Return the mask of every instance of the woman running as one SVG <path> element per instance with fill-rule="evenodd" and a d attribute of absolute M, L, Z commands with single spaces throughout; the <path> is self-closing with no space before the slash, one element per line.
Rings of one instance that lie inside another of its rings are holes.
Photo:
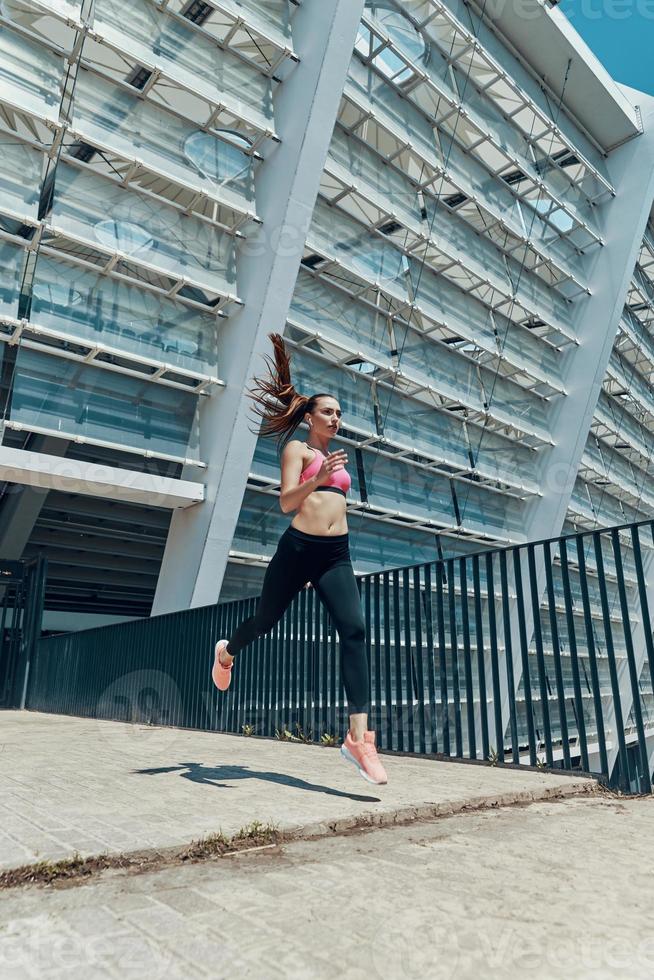
<path fill-rule="evenodd" d="M 299 395 L 291 381 L 289 356 L 280 334 L 269 334 L 274 350 L 274 364 L 267 358 L 269 378 L 257 379 L 251 393 L 256 414 L 263 420 L 261 435 L 275 435 L 285 444 L 281 458 L 280 508 L 284 513 L 297 512 L 283 534 L 265 573 L 261 594 L 255 614 L 240 625 L 230 638 L 217 641 L 211 678 L 222 692 L 230 686 L 235 658 L 250 642 L 270 631 L 298 592 L 310 581 L 331 616 L 339 635 L 343 678 L 349 710 L 349 729 L 340 750 L 343 757 L 357 767 L 361 775 L 370 782 L 383 785 L 388 780 L 375 746 L 375 732 L 366 730 L 370 698 L 364 623 L 357 586 L 351 563 L 346 515 L 346 494 L 352 482 L 345 468 L 347 458 L 344 450 L 329 451 L 330 440 L 336 436 L 342 420 L 339 402 L 329 394 Z M 304 419 L 310 428 L 307 442 L 289 438 Z"/>

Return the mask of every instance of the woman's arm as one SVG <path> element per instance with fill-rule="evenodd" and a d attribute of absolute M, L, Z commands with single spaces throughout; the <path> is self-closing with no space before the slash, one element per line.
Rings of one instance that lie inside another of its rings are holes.
<path fill-rule="evenodd" d="M 283 513 L 288 513 L 299 508 L 304 499 L 318 486 L 318 474 L 301 484 L 299 482 L 303 466 L 304 454 L 302 443 L 298 440 L 291 440 L 284 449 L 281 460 L 281 481 L 280 506 Z"/>

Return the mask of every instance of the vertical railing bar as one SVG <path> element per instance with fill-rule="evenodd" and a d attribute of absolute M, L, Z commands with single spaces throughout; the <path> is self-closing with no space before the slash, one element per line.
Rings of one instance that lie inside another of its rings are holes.
<path fill-rule="evenodd" d="M 486 555 L 486 581 L 489 622 L 489 638 L 491 657 L 491 668 L 493 695 L 494 723 L 497 744 L 496 749 L 498 759 L 502 764 L 505 760 L 504 739 L 504 727 L 501 710 L 501 691 L 500 686 L 499 663 L 494 587 L 493 553 L 489 551 Z"/>
<path fill-rule="evenodd" d="M 459 560 L 459 578 L 461 599 L 463 647 L 466 693 L 466 711 L 468 742 L 468 758 L 476 758 L 476 744 L 473 677 L 472 668 L 469 620 L 468 595 L 466 558 L 462 556 Z"/>
<path fill-rule="evenodd" d="M 391 633 L 390 610 L 390 573 L 383 572 L 383 605 L 384 627 L 384 673 L 386 716 L 385 734 L 386 742 L 385 747 L 389 749 L 395 748 L 396 739 L 393 723 L 392 690 L 391 655 Z"/>
<path fill-rule="evenodd" d="M 589 665 L 591 673 L 591 681 L 600 758 L 600 765 L 601 771 L 609 780 L 608 763 L 602 699 L 596 657 L 594 634 L 588 589 L 586 565 L 583 536 L 579 535 L 576 540 L 577 552 L 585 627 L 589 658 Z"/>
<path fill-rule="evenodd" d="M 330 619 L 326 607 L 324 607 L 321 670 L 320 695 L 321 715 L 321 721 L 323 729 L 323 734 L 330 733 L 329 724 L 330 715 L 329 706 L 329 675 L 328 671 L 329 661 L 330 629 Z M 337 734 L 333 732 L 330 734 Z"/>
<path fill-rule="evenodd" d="M 443 753 L 447 755 L 451 754 L 449 722 L 449 700 L 446 655 L 443 583 L 444 571 L 444 561 L 438 560 L 435 564 L 437 592 L 437 609 L 438 643 L 440 684 L 442 736 Z"/>
<path fill-rule="evenodd" d="M 540 698 L 547 765 L 553 768 L 553 753 L 549 707 L 549 696 L 547 687 L 546 672 L 542 636 L 540 606 L 540 594 L 537 576 L 535 558 L 535 546 L 531 544 L 527 546 L 531 601 L 534 629 L 534 638 L 536 650 Z"/>
<path fill-rule="evenodd" d="M 530 765 L 537 766 L 537 754 L 536 737 L 534 725 L 529 652 L 526 624 L 524 586 L 522 577 L 521 554 L 521 549 L 517 547 L 512 549 L 513 557 L 514 575 L 520 644 L 527 731 L 529 748 Z"/>
<path fill-rule="evenodd" d="M 401 752 L 405 749 L 404 726 L 404 708 L 402 694 L 402 660 L 401 637 L 399 579 L 399 569 L 391 571 L 393 592 L 393 619 L 394 641 L 395 681 L 395 710 L 396 728 L 398 736 L 398 748 Z"/>
<path fill-rule="evenodd" d="M 475 630 L 477 653 L 477 662 L 479 685 L 480 717 L 483 759 L 488 760 L 490 752 L 488 720 L 488 706 L 486 685 L 482 606 L 480 578 L 480 570 L 479 555 L 474 554 L 472 558 L 474 602 L 475 608 Z"/>
<path fill-rule="evenodd" d="M 641 793 L 650 793 L 652 788 L 648 754 L 641 707 L 641 694 L 637 672 L 626 591 L 619 533 L 614 529 L 611 536 L 622 618 L 631 688 L 633 709 L 635 717 L 642 771 L 639 781 L 639 788 Z"/>
<path fill-rule="evenodd" d="M 564 598 L 573 683 L 581 763 L 583 771 L 589 772 L 589 762 L 583 698 L 581 689 L 581 685 L 574 613 L 570 583 L 567 549 L 567 543 L 565 539 L 560 539 L 560 557 L 562 576 L 562 583 Z"/>
<path fill-rule="evenodd" d="M 639 596 L 645 639 L 646 651 L 650 674 L 650 682 L 654 696 L 654 640 L 652 632 L 651 618 L 645 580 L 638 525 L 631 525 L 631 535 Z M 650 531 L 654 545 L 654 522 L 650 522 Z"/>
<path fill-rule="evenodd" d="M 456 757 L 463 758 L 463 750 L 460 695 L 460 679 L 459 675 L 456 600 L 454 558 L 449 558 L 446 563 L 448 587 L 448 607 L 450 631 L 450 647 L 452 670 L 453 709 L 454 714 Z"/>
<path fill-rule="evenodd" d="M 373 577 L 374 585 L 374 700 L 375 704 L 374 725 L 377 732 L 378 744 L 382 745 L 382 730 L 383 726 L 382 711 L 382 672 L 381 649 L 381 617 L 380 576 L 377 572 Z M 383 742 L 385 745 L 387 740 L 383 738 Z"/>
<path fill-rule="evenodd" d="M 437 721 L 437 712 L 435 678 L 434 638 L 433 631 L 432 579 L 432 563 L 424 565 L 425 571 L 425 615 L 426 637 L 426 664 L 429 700 L 429 725 L 430 729 L 429 752 L 438 752 Z"/>
<path fill-rule="evenodd" d="M 415 752 L 414 711 L 415 692 L 413 672 L 410 596 L 410 582 L 409 571 L 406 567 L 402 572 L 402 598 L 405 651 L 404 661 L 405 665 L 405 695 L 406 701 L 405 716 L 407 721 L 408 737 L 408 751 Z"/>
<path fill-rule="evenodd" d="M 620 695 L 620 687 L 617 674 L 617 669 L 610 610 L 606 582 L 601 537 L 599 532 L 594 532 L 592 536 L 600 595 L 601 608 L 613 701 L 616 732 L 618 743 L 618 785 L 622 779 L 625 789 L 628 789 L 629 779 L 629 768 Z M 612 774 L 608 772 L 609 780 L 613 779 Z"/>
<path fill-rule="evenodd" d="M 373 647 L 372 624 L 372 584 L 371 577 L 367 575 L 358 580 L 362 586 L 364 594 L 364 613 L 366 644 L 366 653 L 369 689 L 371 697 L 369 708 L 369 715 L 368 728 L 374 730 L 374 723 L 372 719 L 373 681 L 374 674 L 373 665 L 373 656 L 372 651 Z"/>
<path fill-rule="evenodd" d="M 505 649 L 505 662 L 510 724 L 512 761 L 516 764 L 520 764 L 519 746 L 516 711 L 517 711 L 515 687 L 511 627 L 508 578 L 507 569 L 507 554 L 504 550 L 499 552 L 500 564 L 500 580 L 503 626 Z"/>
<path fill-rule="evenodd" d="M 543 546 L 545 565 L 548 609 L 552 642 L 552 647 L 560 722 L 564 769 L 571 769 L 571 763 L 565 692 L 562 670 L 560 643 L 555 598 L 551 548 L 549 542 L 545 542 Z"/>
<path fill-rule="evenodd" d="M 413 569 L 414 592 L 414 625 L 415 637 L 413 666 L 415 674 L 418 702 L 418 719 L 419 751 L 424 754 L 427 750 L 426 743 L 425 718 L 425 696 L 423 666 L 423 644 L 421 603 L 423 594 L 420 574 L 421 568 L 417 566 Z"/>

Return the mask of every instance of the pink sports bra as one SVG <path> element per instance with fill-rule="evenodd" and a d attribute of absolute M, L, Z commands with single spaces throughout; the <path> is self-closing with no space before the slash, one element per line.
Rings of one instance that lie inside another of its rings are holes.
<path fill-rule="evenodd" d="M 345 496 L 351 485 L 351 479 L 346 469 L 344 468 L 333 472 L 328 483 L 315 488 L 316 491 L 327 491 L 340 493 Z M 308 447 L 315 453 L 314 458 L 304 470 L 300 473 L 300 485 L 318 473 L 322 465 L 321 457 L 325 458 L 323 453 L 319 450 Z"/>

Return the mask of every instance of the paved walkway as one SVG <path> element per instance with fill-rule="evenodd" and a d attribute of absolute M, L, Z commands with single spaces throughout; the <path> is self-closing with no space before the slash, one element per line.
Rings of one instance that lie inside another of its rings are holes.
<path fill-rule="evenodd" d="M 384 757 L 390 781 L 386 787 L 372 787 L 332 748 L 267 740 L 24 712 L 0 712 L 0 869 L 45 859 L 181 845 L 219 830 L 230 836 L 254 820 L 276 823 L 281 830 L 303 829 L 308 834 L 347 827 L 364 818 L 382 824 L 413 813 L 422 816 L 481 805 L 491 805 L 595 790 L 593 779 L 400 757 Z"/>
<path fill-rule="evenodd" d="M 455 815 L 427 823 L 289 843 L 276 851 L 245 854 L 134 877 L 116 873 L 77 887 L 16 889 L 0 894 L 0 976 L 5 980 L 193 980 L 197 978 L 259 980 L 520 980 L 650 980 L 654 973 L 652 838 L 654 831 L 653 798 L 619 801 L 598 795 Z"/>

